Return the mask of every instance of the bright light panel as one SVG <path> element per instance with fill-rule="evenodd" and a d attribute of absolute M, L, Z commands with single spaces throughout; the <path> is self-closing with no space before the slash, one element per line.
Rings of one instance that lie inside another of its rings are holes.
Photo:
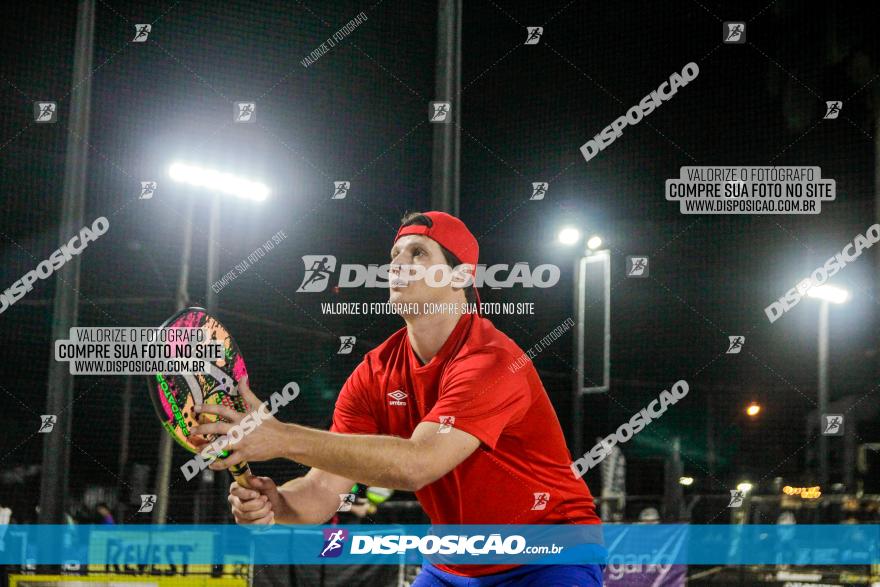
<path fill-rule="evenodd" d="M 823 285 L 808 289 L 807 296 L 831 302 L 837 304 L 845 303 L 849 299 L 850 294 L 847 290 L 831 285 Z"/>
<path fill-rule="evenodd" d="M 169 176 L 175 181 L 237 197 L 254 201 L 263 201 L 269 196 L 269 188 L 263 183 L 250 180 L 228 173 L 180 162 L 174 162 L 169 169 Z"/>
<path fill-rule="evenodd" d="M 560 243 L 567 245 L 572 245 L 578 242 L 581 238 L 581 234 L 579 230 L 575 228 L 570 227 L 566 227 L 561 230 L 558 235 L 558 239 Z"/>

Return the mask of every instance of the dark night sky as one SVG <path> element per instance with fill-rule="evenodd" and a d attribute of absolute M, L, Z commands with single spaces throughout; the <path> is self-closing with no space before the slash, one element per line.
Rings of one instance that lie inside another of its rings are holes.
<path fill-rule="evenodd" d="M 684 439 L 685 470 L 706 490 L 706 405 L 714 404 L 721 460 L 714 489 L 742 477 L 810 482 L 805 417 L 816 399 L 816 304 L 808 300 L 771 325 L 762 309 L 874 222 L 872 101 L 879 91 L 877 51 L 858 6 L 810 7 L 794 2 L 572 2 L 510 3 L 468 0 L 463 21 L 461 216 L 480 239 L 482 263 L 556 263 L 564 269 L 561 284 L 549 290 L 483 291 L 483 301 L 534 301 L 538 315 L 495 319 L 495 323 L 523 347 L 529 347 L 571 314 L 571 253 L 553 242 L 563 221 L 603 235 L 612 253 L 612 394 L 586 401 L 587 439 L 610 432 L 678 378 L 691 382 L 691 395 L 627 445 L 633 492 L 659 492 L 656 476 L 638 475 L 638 460 L 660 456 L 676 434 Z M 164 176 L 172 159 L 198 157 L 232 171 L 263 178 L 275 191 L 262 207 L 227 203 L 222 212 L 221 274 L 280 229 L 290 237 L 219 295 L 220 313 L 249 357 L 254 382 L 268 392 L 295 378 L 310 398 L 284 416 L 315 425 L 327 425 L 334 395 L 363 352 L 401 326 L 395 319 L 360 320 L 320 316 L 319 301 L 379 301 L 382 291 L 294 294 L 302 278 L 301 254 L 329 253 L 348 263 L 383 263 L 400 215 L 430 206 L 432 127 L 425 117 L 434 93 L 435 4 L 386 0 L 374 4 L 349 2 L 232 2 L 214 3 L 98 2 L 86 220 L 108 215 L 112 230 L 83 254 L 81 325 L 156 325 L 172 312 L 181 243 L 183 193 Z M 1 283 L 6 287 L 57 248 L 75 12 L 71 6 L 34 2 L 5 8 L 0 94 L 5 114 L 0 121 L 0 188 L 3 194 Z M 663 183 L 685 165 L 811 165 L 837 181 L 838 197 L 816 216 L 686 216 L 663 197 Z M 54 281 L 44 282 L 0 316 L 4 438 L 5 465 L 37 462 L 42 445 L 34 433 L 45 402 Z M 858 412 L 877 415 L 875 251 L 870 250 L 832 280 L 855 293 L 849 305 L 831 310 L 832 398 L 865 396 Z M 87 471 L 112 484 L 118 450 L 110 439 L 119 416 L 121 378 L 77 379 L 72 459 L 77 483 Z M 577 148 L 691 60 L 699 64 L 700 76 L 588 163 Z M 568 433 L 571 335 L 535 360 Z M 133 461 L 151 463 L 158 436 L 145 393 L 138 385 L 134 410 L 145 421 L 132 432 Z M 207 223 L 205 199 L 198 197 L 191 301 L 203 301 Z M 368 20 L 308 69 L 299 61 L 362 10 Z M 62 119 L 55 125 L 32 124 L 33 101 L 57 99 Z M 747 44 L 721 45 L 722 20 L 747 20 Z M 257 125 L 231 123 L 232 101 L 256 99 Z M 626 279 L 623 260 L 634 253 L 650 256 L 650 278 Z M 335 337 L 358 332 L 361 353 L 337 359 Z M 758 422 L 743 422 L 741 408 L 754 399 L 766 407 Z M 824 100 L 845 100 L 841 118 L 823 122 Z M 131 44 L 135 23 L 154 22 L 149 43 Z M 137 201 L 141 179 L 161 182 L 154 200 Z M 351 180 L 350 198 L 330 201 L 333 180 Z M 544 201 L 528 201 L 532 181 L 551 181 Z M 743 353 L 725 356 L 728 335 L 746 335 Z M 526 25 L 545 27 L 539 45 L 524 46 Z M 859 442 L 880 441 L 876 422 L 859 430 Z M 277 464 L 271 471 L 286 477 L 298 469 Z"/>

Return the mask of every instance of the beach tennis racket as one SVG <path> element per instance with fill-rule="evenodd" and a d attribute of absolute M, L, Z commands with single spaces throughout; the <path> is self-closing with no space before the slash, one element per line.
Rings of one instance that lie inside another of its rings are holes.
<path fill-rule="evenodd" d="M 238 383 L 247 373 L 243 357 L 237 344 L 222 323 L 202 308 L 190 307 L 180 311 L 164 322 L 160 328 L 201 328 L 205 333 L 204 342 L 222 342 L 224 357 L 208 362 L 205 372 L 175 374 L 157 373 L 150 380 L 150 397 L 163 426 L 176 442 L 192 453 L 198 453 L 215 440 L 217 435 L 195 435 L 190 432 L 195 425 L 225 420 L 216 415 L 204 413 L 197 415 L 194 411 L 195 407 L 201 405 L 221 404 L 240 413 L 247 413 L 250 409 L 238 392 Z M 250 469 L 245 461 L 229 469 L 238 484 L 249 488 Z M 217 455 L 221 458 L 228 456 L 228 452 L 222 451 Z M 168 342 L 171 346 L 183 344 L 179 342 Z"/>

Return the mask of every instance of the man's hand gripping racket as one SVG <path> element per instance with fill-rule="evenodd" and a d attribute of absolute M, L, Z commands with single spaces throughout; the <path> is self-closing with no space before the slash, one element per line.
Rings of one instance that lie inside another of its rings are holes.
<path fill-rule="evenodd" d="M 233 516 L 237 524 L 246 525 L 270 525 L 275 523 L 276 517 L 281 515 L 289 507 L 280 495 L 274 482 L 269 477 L 253 477 L 250 481 L 251 488 L 246 488 L 234 482 L 231 484 L 228 499 Z"/>
<path fill-rule="evenodd" d="M 280 449 L 284 444 L 284 425 L 271 414 L 267 406 L 258 399 L 249 388 L 246 375 L 238 384 L 238 394 L 244 401 L 246 405 L 254 406 L 253 410 L 243 413 L 221 404 L 203 404 L 195 407 L 195 412 L 200 415 L 208 414 L 218 417 L 209 423 L 201 423 L 192 429 L 191 433 L 208 437 L 218 438 L 224 443 L 223 448 L 226 454 L 222 459 L 217 459 L 209 465 L 212 470 L 234 469 L 242 465 L 247 466 L 247 461 L 265 461 L 282 456 Z"/>
<path fill-rule="evenodd" d="M 197 414 L 209 414 L 221 418 L 213 422 L 199 425 L 192 430 L 193 434 L 198 434 L 223 439 L 226 456 L 211 463 L 210 468 L 216 470 L 228 469 L 232 470 L 250 461 L 264 461 L 280 456 L 279 447 L 284 445 L 283 424 L 279 422 L 249 388 L 246 376 L 238 384 L 238 393 L 247 405 L 256 406 L 254 410 L 244 414 L 221 405 L 204 404 L 195 408 Z M 274 524 L 276 515 L 281 515 L 287 509 L 287 505 L 279 494 L 275 484 L 269 477 L 256 477 L 250 476 L 247 485 L 236 483 L 231 484 L 228 500 L 237 523 L 261 525 Z"/>

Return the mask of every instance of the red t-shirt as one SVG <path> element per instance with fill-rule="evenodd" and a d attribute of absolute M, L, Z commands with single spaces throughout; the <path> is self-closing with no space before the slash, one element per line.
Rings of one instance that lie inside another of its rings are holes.
<path fill-rule="evenodd" d="M 419 422 L 447 423 L 478 438 L 482 442 L 476 451 L 449 473 L 415 493 L 433 524 L 598 524 L 593 499 L 584 481 L 574 477 L 570 468 L 571 458 L 556 414 L 531 360 L 518 369 L 513 364 L 524 352 L 487 319 L 473 314 L 464 314 L 439 352 L 424 366 L 413 351 L 404 327 L 367 354 L 342 388 L 336 404 L 331 431 L 343 433 L 392 435 L 409 439 Z M 437 565 L 445 571 L 466 576 L 480 576 L 509 570 L 517 565 Z"/>

